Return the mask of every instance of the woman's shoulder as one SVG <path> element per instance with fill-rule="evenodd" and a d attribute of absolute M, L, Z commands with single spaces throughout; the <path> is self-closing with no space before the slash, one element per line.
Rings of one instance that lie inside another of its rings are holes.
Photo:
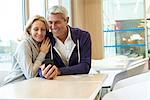
<path fill-rule="evenodd" d="M 29 41 L 28 39 L 22 39 L 24 40 L 20 41 L 19 45 L 22 45 L 29 44 L 28 40 Z"/>
<path fill-rule="evenodd" d="M 19 49 L 24 48 L 25 48 L 29 47 L 30 43 L 29 43 L 28 39 L 23 39 L 23 40 L 19 42 L 18 47 Z"/>

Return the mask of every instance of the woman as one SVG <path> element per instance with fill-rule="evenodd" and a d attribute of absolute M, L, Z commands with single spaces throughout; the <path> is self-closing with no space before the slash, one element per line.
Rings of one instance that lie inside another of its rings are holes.
<path fill-rule="evenodd" d="M 46 37 L 48 29 L 48 25 L 46 20 L 44 17 L 37 15 L 28 20 L 28 21 L 25 28 L 25 32 L 23 41 L 21 41 L 21 42 L 16 50 L 16 51 L 13 57 L 13 62 L 12 69 L 11 73 L 7 76 L 2 84 L 3 85 L 10 83 L 27 79 L 35 77 L 38 75 L 38 69 L 40 65 L 41 65 L 45 58 L 45 57 L 49 50 L 51 45 L 50 43 L 50 39 Z"/>

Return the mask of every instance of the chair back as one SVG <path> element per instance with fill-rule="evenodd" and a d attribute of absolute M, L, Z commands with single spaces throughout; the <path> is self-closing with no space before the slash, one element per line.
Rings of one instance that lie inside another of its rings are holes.
<path fill-rule="evenodd" d="M 143 58 L 145 59 L 141 59 L 132 63 L 128 65 L 127 69 L 115 75 L 111 88 L 112 91 L 114 87 L 117 82 L 123 79 L 129 78 L 129 77 L 137 75 L 142 73 L 148 71 L 148 58 Z"/>
<path fill-rule="evenodd" d="M 149 80 L 147 81 L 146 81 L 139 83 L 127 86 L 128 87 L 124 87 L 110 92 L 105 95 L 102 99 L 103 100 L 150 100 L 150 87 L 149 83 L 150 85 L 150 80 Z"/>
<path fill-rule="evenodd" d="M 116 83 L 113 89 L 114 90 L 122 88 L 130 85 L 140 83 L 145 81 L 149 81 L 150 77 L 150 71 L 147 72 L 133 76 L 119 81 Z"/>

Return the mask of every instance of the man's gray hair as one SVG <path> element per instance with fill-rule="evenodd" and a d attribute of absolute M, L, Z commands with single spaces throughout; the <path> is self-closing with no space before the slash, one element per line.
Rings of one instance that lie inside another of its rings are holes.
<path fill-rule="evenodd" d="M 68 12 L 65 7 L 64 7 L 60 5 L 54 5 L 56 6 L 52 6 L 52 7 L 48 9 L 47 14 L 47 20 L 50 14 L 62 14 L 65 20 L 68 16 Z"/>

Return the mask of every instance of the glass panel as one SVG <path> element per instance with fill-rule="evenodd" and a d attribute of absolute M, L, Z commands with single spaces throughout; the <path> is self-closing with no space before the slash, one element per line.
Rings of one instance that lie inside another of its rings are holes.
<path fill-rule="evenodd" d="M 4 12 L 5 10 L 5 13 L 1 14 L 0 19 L 0 23 L 1 21 L 0 25 L 1 29 L 0 30 L 0 70 L 10 70 L 11 64 L 11 57 L 14 52 L 17 45 L 17 43 L 21 35 L 21 33 L 23 33 L 22 16 L 22 0 L 3 0 L 5 1 L 0 1 L 0 12 Z"/>
<path fill-rule="evenodd" d="M 29 13 L 30 17 L 34 16 L 35 15 L 40 15 L 45 16 L 45 8 L 44 1 L 46 0 L 29 0 Z"/>
<path fill-rule="evenodd" d="M 53 7 L 51 6 L 58 5 L 59 4 L 59 0 L 48 0 L 48 8 Z"/>
<path fill-rule="evenodd" d="M 105 45 L 104 43 L 105 51 L 105 57 L 117 55 L 137 56 L 145 56 L 145 37 L 144 18 L 144 0 L 104 0 L 103 4 L 104 10 L 104 35 Z"/>
<path fill-rule="evenodd" d="M 69 0 L 61 0 L 60 4 L 62 5 L 67 9 L 69 18 L 69 23 L 67 23 L 71 26 L 72 26 L 72 22 L 71 9 L 71 1 Z"/>
<path fill-rule="evenodd" d="M 149 0 L 145 0 L 146 4 L 145 8 L 146 6 L 146 13 L 147 25 L 147 29 L 148 35 L 147 33 L 148 40 L 147 38 L 148 50 L 148 54 L 150 57 L 150 1 Z"/>

